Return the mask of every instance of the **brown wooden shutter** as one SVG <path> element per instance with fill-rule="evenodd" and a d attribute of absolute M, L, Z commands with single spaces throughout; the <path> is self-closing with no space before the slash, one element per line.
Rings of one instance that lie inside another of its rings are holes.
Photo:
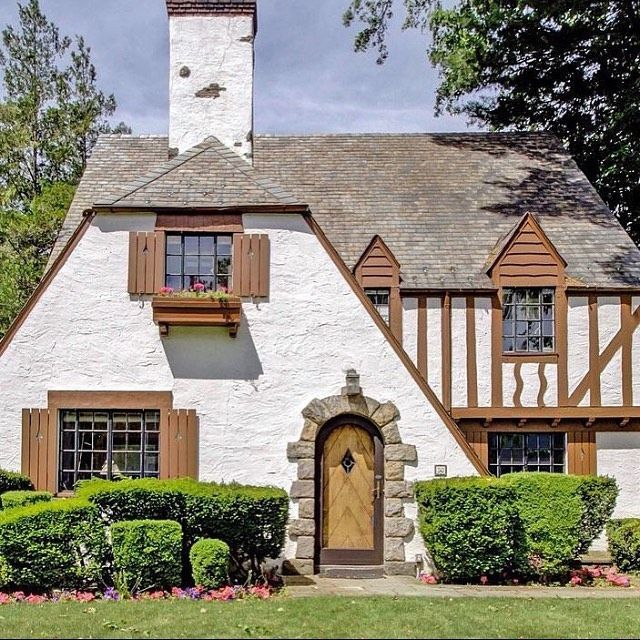
<path fill-rule="evenodd" d="M 233 265 L 233 293 L 238 296 L 245 297 L 265 298 L 269 296 L 270 262 L 270 243 L 268 235 L 248 234 L 236 234 L 234 238 Z"/>
<path fill-rule="evenodd" d="M 160 477 L 164 479 L 186 477 L 198 479 L 199 432 L 197 416 L 195 410 L 168 410 L 162 412 L 160 442 Z"/>
<path fill-rule="evenodd" d="M 130 232 L 128 290 L 130 294 L 155 294 L 164 286 L 165 274 L 164 264 L 165 260 L 165 232 Z"/>
<path fill-rule="evenodd" d="M 57 457 L 58 444 L 56 418 L 56 412 L 45 409 L 23 409 L 22 414 L 22 473 L 29 476 L 37 490 L 44 491 L 57 492 Z"/>
<path fill-rule="evenodd" d="M 568 473 L 576 475 L 596 475 L 597 471 L 597 459 L 596 436 L 595 432 L 591 431 L 570 431 L 567 435 L 567 445 Z"/>

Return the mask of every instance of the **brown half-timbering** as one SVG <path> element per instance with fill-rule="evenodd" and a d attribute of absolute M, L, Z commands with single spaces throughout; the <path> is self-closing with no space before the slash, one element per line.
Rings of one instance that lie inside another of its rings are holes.
<path fill-rule="evenodd" d="M 48 391 L 48 407 L 44 409 L 22 409 L 22 450 L 21 459 L 23 472 L 30 476 L 37 489 L 58 492 L 58 423 L 60 410 L 68 409 L 125 410 L 160 410 L 161 420 L 160 445 L 160 478 L 185 477 L 198 478 L 198 420 L 195 411 L 173 409 L 173 394 L 169 391 Z"/>
<path fill-rule="evenodd" d="M 164 231 L 183 231 L 213 233 L 241 233 L 244 231 L 242 214 L 238 213 L 187 214 L 181 213 L 159 213 L 157 216 L 156 229 Z"/>
<path fill-rule="evenodd" d="M 428 354 L 427 331 L 427 299 L 424 295 L 418 298 L 418 303 L 417 354 L 417 365 L 418 369 L 426 381 L 428 378 Z"/>
<path fill-rule="evenodd" d="M 598 299 L 596 295 L 590 295 L 588 299 L 589 321 L 589 375 L 590 406 L 601 406 L 601 396 L 600 373 L 598 370 L 598 361 L 600 353 L 599 340 L 598 300 Z"/>
<path fill-rule="evenodd" d="M 599 387 L 600 377 L 617 352 L 622 350 L 624 364 L 627 368 L 622 367 L 623 381 L 623 398 L 625 385 L 627 400 L 631 395 L 632 368 L 630 364 L 630 352 L 634 332 L 640 324 L 640 308 L 631 314 L 630 300 L 626 302 L 630 304 L 623 303 L 620 310 L 623 315 L 621 326 L 619 330 L 604 349 L 599 354 L 595 362 L 590 362 L 589 370 L 582 379 L 568 399 L 568 406 L 577 407 L 585 397 L 587 392 L 593 388 L 597 377 Z M 593 315 L 590 313 L 590 326 Z M 593 332 L 590 327 L 590 339 Z M 625 312 L 628 307 L 629 313 Z M 629 402 L 630 407 L 633 402 Z"/>
<path fill-rule="evenodd" d="M 475 304 L 475 298 L 472 296 L 467 296 L 466 301 L 466 326 L 467 330 L 466 334 L 467 352 L 467 405 L 471 407 L 478 406 L 477 366 L 476 339 Z"/>
<path fill-rule="evenodd" d="M 389 325 L 394 336 L 402 343 L 402 304 L 400 296 L 400 265 L 396 258 L 380 236 L 375 236 L 360 258 L 354 269 L 355 277 L 362 288 L 384 288 L 390 290 L 389 309 Z"/>
<path fill-rule="evenodd" d="M 442 350 L 442 391 L 443 403 L 447 411 L 451 410 L 452 378 L 452 373 L 451 310 L 451 297 L 449 293 L 446 293 L 443 300 L 441 326 Z"/>
<path fill-rule="evenodd" d="M 621 327 L 625 336 L 622 346 L 622 358 L 621 365 L 623 405 L 628 406 L 633 405 L 633 390 L 632 345 L 634 329 L 632 313 L 632 298 L 629 294 L 621 297 Z"/>
<path fill-rule="evenodd" d="M 492 337 L 491 342 L 492 346 L 491 351 L 491 394 L 493 407 L 501 407 L 503 403 L 503 346 L 502 331 L 503 323 L 502 296 L 501 292 L 492 299 L 492 320 L 491 333 Z"/>

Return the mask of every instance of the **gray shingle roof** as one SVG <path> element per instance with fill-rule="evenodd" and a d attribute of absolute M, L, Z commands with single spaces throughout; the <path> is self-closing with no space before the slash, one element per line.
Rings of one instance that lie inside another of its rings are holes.
<path fill-rule="evenodd" d="M 95 207 L 108 207 L 126 209 L 188 208 L 193 209 L 208 207 L 224 208 L 257 205 L 298 205 L 303 203 L 282 189 L 272 180 L 266 177 L 215 138 L 209 138 L 200 144 L 155 168 L 124 187 L 120 186 L 116 194 L 105 195 L 96 200 Z"/>
<path fill-rule="evenodd" d="M 348 265 L 352 268 L 375 234 L 382 237 L 402 265 L 403 286 L 410 288 L 470 288 L 491 286 L 485 271 L 489 257 L 527 211 L 533 213 L 568 264 L 567 273 L 576 285 L 608 287 L 640 286 L 640 253 L 576 165 L 554 137 L 542 134 L 468 134 L 285 136 L 257 136 L 254 143 L 254 167 L 293 194 L 292 200 L 306 203 Z M 86 193 L 102 200 L 107 193 L 121 193 L 130 177 L 144 174 L 154 166 L 151 156 L 157 155 L 155 166 L 166 164 L 168 140 L 155 138 L 105 137 L 96 147 L 78 192 L 83 206 L 73 205 L 65 224 L 65 234 L 79 223 L 78 209 L 88 207 Z M 209 159 L 217 163 L 216 154 L 203 154 L 201 172 Z M 201 197 L 216 207 L 216 194 Z M 181 206 L 180 195 L 170 198 L 173 206 Z"/>

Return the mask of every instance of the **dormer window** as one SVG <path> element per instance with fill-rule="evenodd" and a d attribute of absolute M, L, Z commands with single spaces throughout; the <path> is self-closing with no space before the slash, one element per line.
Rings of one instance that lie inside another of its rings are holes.
<path fill-rule="evenodd" d="M 389 324 L 390 315 L 389 311 L 390 305 L 390 289 L 386 288 L 380 288 L 374 289 L 366 287 L 365 292 L 367 296 L 371 301 L 380 315 L 387 324 Z"/>
<path fill-rule="evenodd" d="M 166 237 L 166 256 L 165 285 L 175 291 L 186 290 L 193 290 L 196 285 L 204 285 L 206 291 L 230 290 L 231 286 L 232 267 L 233 239 L 231 235 L 212 234 L 168 233 Z"/>
<path fill-rule="evenodd" d="M 505 288 L 503 302 L 503 352 L 508 353 L 551 353 L 555 351 L 554 310 L 554 288 Z"/>

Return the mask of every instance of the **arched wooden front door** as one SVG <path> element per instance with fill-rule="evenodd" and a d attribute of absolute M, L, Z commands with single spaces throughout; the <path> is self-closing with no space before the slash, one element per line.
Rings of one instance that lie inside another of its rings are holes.
<path fill-rule="evenodd" d="M 319 498 L 318 529 L 319 561 L 321 565 L 346 564 L 360 565 L 381 564 L 383 560 L 383 449 L 381 440 L 376 431 L 366 423 L 354 419 L 339 424 L 329 429 L 319 443 L 322 447 L 319 468 L 318 494 Z"/>

